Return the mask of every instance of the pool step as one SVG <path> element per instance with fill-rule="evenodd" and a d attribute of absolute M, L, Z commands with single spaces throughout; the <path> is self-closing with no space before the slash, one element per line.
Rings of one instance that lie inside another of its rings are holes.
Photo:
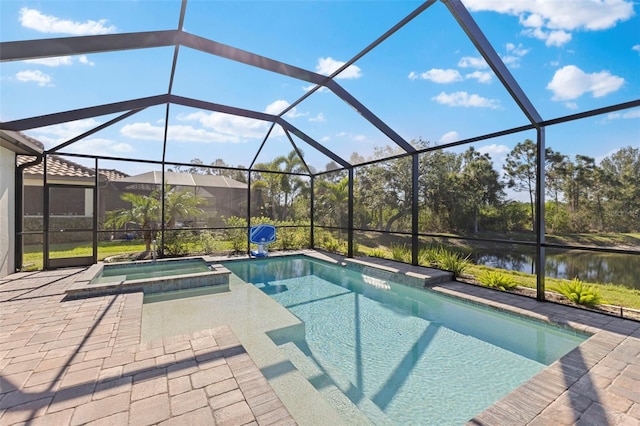
<path fill-rule="evenodd" d="M 340 414 L 344 418 L 348 421 L 348 425 L 371 425 L 372 421 L 364 413 L 375 419 L 375 425 L 391 425 L 395 424 L 380 409 L 336 369 L 331 367 L 325 362 L 322 366 L 311 354 L 304 353 L 310 351 L 308 348 L 303 349 L 307 344 L 302 340 L 297 343 L 290 341 L 278 346 L 297 369 Z M 353 400 L 359 401 L 354 404 Z"/>
<path fill-rule="evenodd" d="M 418 266 L 411 265 L 386 259 L 372 258 L 360 258 L 356 259 L 346 258 L 343 261 L 346 267 L 359 272 L 366 276 L 371 276 L 376 278 L 395 282 L 414 287 L 420 288 L 429 287 L 453 280 L 453 273 L 448 271 Z"/>

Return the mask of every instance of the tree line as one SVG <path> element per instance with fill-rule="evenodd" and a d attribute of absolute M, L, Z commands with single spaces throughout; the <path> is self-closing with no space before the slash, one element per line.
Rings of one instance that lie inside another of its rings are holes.
<path fill-rule="evenodd" d="M 536 145 L 530 138 L 516 144 L 506 157 L 502 170 L 497 170 L 491 156 L 472 147 L 461 153 L 443 150 L 428 150 L 418 155 L 418 181 L 419 228 L 421 232 L 497 233 L 534 231 L 536 188 Z M 548 147 L 545 152 L 546 232 L 560 234 L 598 232 L 640 232 L 640 148 L 626 147 L 614 152 L 598 162 L 595 158 L 579 154 L 572 157 Z M 412 158 L 408 156 L 354 167 L 354 224 L 356 228 L 390 231 L 410 231 L 412 206 Z M 294 150 L 287 155 L 255 165 L 251 177 L 252 200 L 251 215 L 281 220 L 309 219 L 310 178 L 286 173 L 307 173 L 307 167 Z M 347 227 L 348 175 L 343 169 L 315 177 L 315 222 L 321 225 Z M 230 168 L 220 158 L 207 167 L 197 158 L 188 172 L 221 174 L 246 183 L 248 173 Z M 394 147 L 376 147 L 373 158 L 381 158 L 398 154 Z M 429 142 L 418 140 L 411 142 L 418 149 L 428 149 Z M 363 162 L 363 158 L 354 152 L 351 162 Z M 523 200 L 514 200 L 513 192 L 522 194 Z M 337 165 L 329 163 L 326 170 L 338 169 Z"/>

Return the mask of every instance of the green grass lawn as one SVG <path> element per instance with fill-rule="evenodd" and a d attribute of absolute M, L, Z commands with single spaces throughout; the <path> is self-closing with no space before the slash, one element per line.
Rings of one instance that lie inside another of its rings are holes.
<path fill-rule="evenodd" d="M 640 309 L 640 290 L 630 288 L 620 285 L 610 284 L 588 283 L 596 288 L 602 297 L 602 302 L 605 304 L 617 305 L 635 309 Z M 529 274 L 521 272 L 511 271 L 479 265 L 471 264 L 465 273 L 478 277 L 483 271 L 490 270 L 499 271 L 504 274 L 512 277 L 521 286 L 536 289 L 536 275 Z M 561 282 L 570 280 L 547 277 L 545 280 L 545 288 L 550 289 L 557 285 Z"/>
<path fill-rule="evenodd" d="M 141 252 L 145 250 L 145 245 L 143 241 L 103 241 L 98 243 L 98 260 L 103 260 L 108 257 L 121 254 Z M 59 244 L 53 246 L 50 251 L 51 258 L 83 257 L 92 255 L 93 249 L 91 245 L 78 246 L 77 244 Z M 43 264 L 42 245 L 35 246 L 25 246 L 23 258 L 23 265 L 26 265 L 25 270 L 38 270 L 43 268 Z"/>

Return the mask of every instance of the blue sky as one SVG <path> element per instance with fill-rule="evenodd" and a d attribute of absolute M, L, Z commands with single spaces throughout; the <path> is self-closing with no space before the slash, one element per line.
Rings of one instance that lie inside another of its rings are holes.
<path fill-rule="evenodd" d="M 549 119 L 640 98 L 640 4 L 624 0 L 462 0 L 541 116 Z M 336 81 L 407 141 L 421 138 L 438 145 L 529 123 L 441 1 L 436 3 L 337 77 Z M 409 1 L 189 1 L 184 31 L 322 74 L 332 73 L 422 3 Z M 0 120 L 5 121 L 167 93 L 174 48 L 169 47 L 0 63 Z M 4 41 L 177 29 L 180 1 L 1 1 L 0 6 L 0 41 Z M 277 114 L 310 90 L 308 83 L 181 47 L 172 94 L 263 112 Z M 248 166 L 269 129 L 269 123 L 173 105 L 169 111 L 167 161 L 188 162 L 196 157 L 208 164 L 221 157 L 227 164 Z M 375 148 L 394 143 L 328 89 L 315 92 L 285 116 L 289 122 L 348 161 L 354 152 L 365 158 L 373 158 Z M 640 108 L 547 128 L 547 146 L 571 156 L 580 153 L 600 159 L 623 146 L 640 147 Z M 166 107 L 160 106 L 148 109 L 68 147 L 62 152 L 106 155 L 119 158 L 161 159 Z M 116 117 L 105 116 L 25 132 L 50 148 Z M 536 134 L 527 132 L 477 143 L 476 148 L 491 155 L 498 169 L 515 144 Z M 279 128 L 275 128 L 257 161 L 268 161 L 293 149 Z M 322 171 L 329 159 L 298 139 L 294 140 L 310 165 Z M 129 163 L 104 161 L 99 167 L 119 169 L 132 174 L 150 168 Z"/>

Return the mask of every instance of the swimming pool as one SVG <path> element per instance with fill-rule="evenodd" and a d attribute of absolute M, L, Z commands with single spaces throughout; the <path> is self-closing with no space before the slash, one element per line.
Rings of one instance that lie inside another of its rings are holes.
<path fill-rule="evenodd" d="M 210 271 L 209 265 L 203 260 L 199 258 L 197 259 L 175 260 L 160 261 L 130 262 L 119 264 L 111 264 L 105 265 L 100 273 L 92 279 L 92 284 L 97 284 L 116 281 L 122 279 L 131 281 L 132 280 L 164 277 L 176 275 L 181 275 L 206 272 Z"/>
<path fill-rule="evenodd" d="M 227 290 L 230 271 L 218 264 L 213 264 L 212 258 L 201 257 L 179 259 L 168 259 L 149 261 L 127 262 L 112 264 L 94 264 L 78 278 L 66 291 L 68 298 L 90 297 L 102 295 L 141 291 L 145 294 L 214 286 L 221 291 Z"/>
<path fill-rule="evenodd" d="M 255 285 L 303 321 L 305 328 L 304 337 L 276 342 L 290 352 L 298 370 L 311 372 L 307 378 L 318 388 L 334 384 L 375 424 L 462 424 L 584 341 L 589 336 L 416 288 L 410 287 L 305 257 L 288 257 L 259 260 L 226 262 L 225 266 L 244 281 Z"/>

